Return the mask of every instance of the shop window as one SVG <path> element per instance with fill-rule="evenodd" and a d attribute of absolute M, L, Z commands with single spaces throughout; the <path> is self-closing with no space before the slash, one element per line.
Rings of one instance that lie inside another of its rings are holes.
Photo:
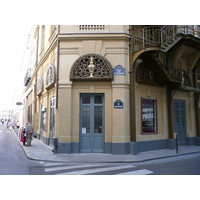
<path fill-rule="evenodd" d="M 156 133 L 157 129 L 156 131 L 156 102 L 157 104 L 156 100 L 152 99 L 142 98 L 142 133 L 145 134 L 152 133 Z"/>

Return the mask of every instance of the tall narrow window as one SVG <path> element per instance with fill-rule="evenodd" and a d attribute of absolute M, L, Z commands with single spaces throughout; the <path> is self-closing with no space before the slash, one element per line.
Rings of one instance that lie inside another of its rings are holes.
<path fill-rule="evenodd" d="M 45 25 L 42 25 L 42 30 L 41 43 L 41 50 L 43 50 L 45 46 Z"/>
<path fill-rule="evenodd" d="M 156 133 L 157 129 L 156 131 L 156 100 L 152 99 L 142 98 L 142 133 Z"/>

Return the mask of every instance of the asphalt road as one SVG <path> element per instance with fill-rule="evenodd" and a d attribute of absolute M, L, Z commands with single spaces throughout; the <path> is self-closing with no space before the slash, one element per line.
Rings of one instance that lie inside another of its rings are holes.
<path fill-rule="evenodd" d="M 141 168 L 145 167 L 149 170 L 153 171 L 154 173 L 150 175 L 200 175 L 200 153 L 195 153 L 197 154 L 192 154 L 180 156 L 164 159 L 160 159 L 143 163 L 136 164 L 137 167 Z"/>
<path fill-rule="evenodd" d="M 16 136 L 13 132 L 7 130 L 6 125 L 2 126 L 0 123 L 0 175 L 76 175 L 88 175 L 86 174 L 95 175 L 144 175 L 200 175 L 200 153 L 193 154 L 175 157 L 164 159 L 155 160 L 146 162 L 136 163 L 112 163 L 114 164 L 107 163 L 101 164 L 103 163 L 90 163 L 86 164 L 80 163 L 72 164 L 74 163 L 66 163 L 48 162 L 34 161 L 27 158 Z"/>
<path fill-rule="evenodd" d="M 37 166 L 41 163 L 38 162 L 27 159 L 27 158 L 16 136 L 11 131 L 7 131 L 7 126 L 5 125 L 1 125 L 0 123 L 0 175 L 29 175 L 30 168 L 34 167 L 32 166 Z"/>

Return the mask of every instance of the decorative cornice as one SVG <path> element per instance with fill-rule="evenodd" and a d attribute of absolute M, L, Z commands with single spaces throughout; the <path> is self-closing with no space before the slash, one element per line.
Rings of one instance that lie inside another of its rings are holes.
<path fill-rule="evenodd" d="M 130 39 L 130 35 L 125 33 L 62 33 L 58 34 L 58 40 L 89 40 L 128 40 Z"/>

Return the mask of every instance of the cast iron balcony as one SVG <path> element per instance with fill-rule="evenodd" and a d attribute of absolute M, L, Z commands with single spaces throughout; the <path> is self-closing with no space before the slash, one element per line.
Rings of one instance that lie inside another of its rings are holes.
<path fill-rule="evenodd" d="M 161 51 L 166 52 L 171 48 L 180 40 L 185 36 L 192 36 L 196 38 L 200 39 L 200 26 L 194 25 L 166 25 L 164 26 L 149 26 L 142 29 L 138 33 L 133 36 L 133 46 L 134 52 L 138 51 L 142 49 L 153 47 L 159 47 Z"/>
<path fill-rule="evenodd" d="M 28 68 L 24 79 L 24 86 L 27 86 L 31 79 L 31 68 Z"/>

